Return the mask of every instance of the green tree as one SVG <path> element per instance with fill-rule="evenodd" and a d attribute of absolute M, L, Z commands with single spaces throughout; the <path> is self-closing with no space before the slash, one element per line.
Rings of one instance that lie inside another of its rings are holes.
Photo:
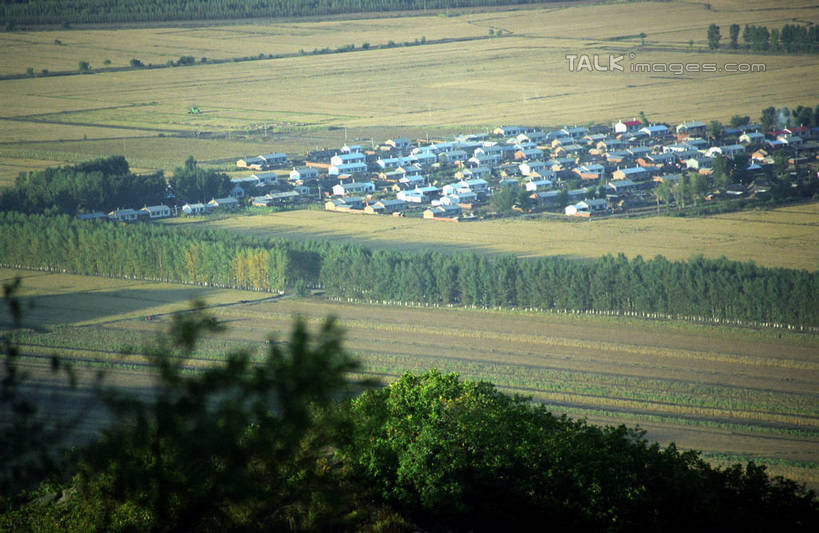
<path fill-rule="evenodd" d="M 212 169 L 205 170 L 201 168 L 193 157 L 189 156 L 182 168 L 176 168 L 168 182 L 175 193 L 177 204 L 200 202 L 206 202 L 214 198 L 223 197 L 229 193 L 231 188 L 230 179 L 226 174 L 217 172 Z"/>
<path fill-rule="evenodd" d="M 78 70 L 83 73 L 90 72 L 91 69 L 90 64 L 88 61 L 80 61 L 78 65 Z"/>
<path fill-rule="evenodd" d="M 718 48 L 721 37 L 720 33 L 720 29 L 718 25 L 712 23 L 709 26 L 707 32 L 707 37 L 709 48 L 713 50 Z"/>
<path fill-rule="evenodd" d="M 706 177 L 695 171 L 690 171 L 688 178 L 688 194 L 695 206 L 698 205 L 708 191 L 708 185 Z"/>
<path fill-rule="evenodd" d="M 813 117 L 813 110 L 809 107 L 798 105 L 794 110 L 793 114 L 795 125 L 801 126 L 805 126 L 809 127 L 813 125 L 814 118 Z"/>
<path fill-rule="evenodd" d="M 660 185 L 655 188 L 654 192 L 657 204 L 657 211 L 659 215 L 660 209 L 660 202 L 664 203 L 667 211 L 669 201 L 671 197 L 671 186 L 667 180 L 664 180 Z"/>
<path fill-rule="evenodd" d="M 788 106 L 784 106 L 776 110 L 777 122 L 777 127 L 784 128 L 790 127 L 792 124 L 792 116 Z"/>
<path fill-rule="evenodd" d="M 639 119 L 641 122 L 643 126 L 649 126 L 649 122 L 644 112 L 644 111 L 641 110 L 638 115 Z"/>
<path fill-rule="evenodd" d="M 781 49 L 780 42 L 780 30 L 776 28 L 772 28 L 770 32 L 770 47 L 772 50 L 777 51 Z"/>
<path fill-rule="evenodd" d="M 762 131 L 766 133 L 772 130 L 776 123 L 776 109 L 772 106 L 771 106 L 762 110 L 760 120 L 760 126 Z"/>
<path fill-rule="evenodd" d="M 331 410 L 339 394 L 351 390 L 347 374 L 359 366 L 341 347 L 342 331 L 329 319 L 315 337 L 309 333 L 304 322 L 298 319 L 286 346 L 270 340 L 268 353 L 260 364 L 253 364 L 250 352 L 238 351 L 227 354 L 224 363 L 191 376 L 185 372 L 187 361 L 194 355 L 200 335 L 223 329 L 199 302 L 190 312 L 175 316 L 168 335 L 146 350 L 158 381 L 155 397 L 148 401 L 111 392 L 106 399 L 118 422 L 85 452 L 81 478 L 85 496 L 97 495 L 99 481 L 105 479 L 104 504 L 108 511 L 98 517 L 97 528 L 108 529 L 115 509 L 128 505 L 148 517 L 153 529 L 174 530 L 189 528 L 211 530 L 265 527 L 275 529 L 290 528 L 339 527 L 344 517 L 337 512 L 344 509 L 337 498 L 335 473 L 327 462 L 327 446 L 338 442 L 342 422 Z"/>
<path fill-rule="evenodd" d="M 714 142 L 718 142 L 722 137 L 724 128 L 721 122 L 717 120 L 713 120 L 708 123 L 707 129 L 707 134 Z"/>
<path fill-rule="evenodd" d="M 509 214 L 517 199 L 517 191 L 510 187 L 504 187 L 493 194 L 490 200 L 490 204 L 498 213 Z"/>
<path fill-rule="evenodd" d="M 733 164 L 732 181 L 735 183 L 747 183 L 749 180 L 748 168 L 750 161 L 750 155 L 746 153 L 740 153 L 733 156 Z"/>
<path fill-rule="evenodd" d="M 686 206 L 686 202 L 689 198 L 690 189 L 688 183 L 688 177 L 686 174 L 682 174 L 681 178 L 674 182 L 671 187 L 671 194 L 673 197 L 678 209 L 684 209 Z"/>
<path fill-rule="evenodd" d="M 789 166 L 787 153 L 783 150 L 779 150 L 773 153 L 773 172 L 775 177 L 779 179 L 783 179 L 787 174 L 788 166 Z"/>
<path fill-rule="evenodd" d="M 738 48 L 738 39 L 740 31 L 740 26 L 737 24 L 731 24 L 729 29 L 730 43 L 730 48 L 734 49 Z"/>
<path fill-rule="evenodd" d="M 366 392 L 351 402 L 350 418 L 354 424 L 352 441 L 340 451 L 344 461 L 349 463 L 365 498 L 388 504 L 424 530 L 514 530 L 530 528 L 532 524 L 548 524 L 551 529 L 604 531 L 715 530 L 725 527 L 774 527 L 782 519 L 799 528 L 816 523 L 816 496 L 792 484 L 773 482 L 754 463 L 721 471 L 712 469 L 694 452 L 680 453 L 673 444 L 665 448 L 646 443 L 643 432 L 622 426 L 602 428 L 550 414 L 541 406 L 499 392 L 489 383 L 462 382 L 456 374 L 443 374 L 433 369 L 421 375 L 405 374 L 387 388 Z M 629 261 L 608 259 L 604 271 L 594 272 L 593 277 L 615 279 L 617 270 Z M 771 510 L 792 508 L 795 515 L 781 516 Z"/>
<path fill-rule="evenodd" d="M 732 115 L 730 122 L 731 127 L 736 128 L 750 123 L 750 116 Z"/>
<path fill-rule="evenodd" d="M 0 433 L 0 513 L 5 512 L 22 498 L 21 491 L 34 490 L 43 479 L 61 470 L 61 451 L 64 445 L 63 439 L 72 424 L 66 420 L 50 421 L 42 416 L 36 404 L 31 398 L 26 389 L 28 375 L 19 365 L 21 356 L 16 332 L 22 327 L 23 305 L 17 295 L 21 285 L 20 278 L 16 278 L 11 282 L 3 284 L 3 302 L 8 308 L 9 323 L 0 336 L 0 349 L 3 359 L 0 387 L 0 409 L 3 413 L 3 429 Z M 55 357 L 51 361 L 51 371 L 59 381 L 64 381 L 72 388 L 75 381 L 73 369 Z"/>
<path fill-rule="evenodd" d="M 723 189 L 729 185 L 732 181 L 732 177 L 734 168 L 734 161 L 731 159 L 721 154 L 717 154 L 712 161 L 712 168 L 715 186 Z"/>
<path fill-rule="evenodd" d="M 560 191 L 558 198 L 558 205 L 560 209 L 565 208 L 569 203 L 569 198 L 568 191 L 563 187 Z"/>

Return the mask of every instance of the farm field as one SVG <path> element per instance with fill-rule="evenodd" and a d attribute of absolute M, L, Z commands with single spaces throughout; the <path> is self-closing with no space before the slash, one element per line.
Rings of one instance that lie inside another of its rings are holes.
<path fill-rule="evenodd" d="M 688 119 L 727 121 L 732 114 L 756 116 L 763 107 L 814 103 L 809 88 L 819 81 L 818 56 L 752 55 L 741 52 L 707 52 L 706 27 L 713 22 L 726 27 L 732 23 L 780 26 L 787 21 L 818 22 L 811 2 L 796 1 L 772 11 L 766 2 L 713 2 L 711 11 L 696 3 L 643 2 L 623 4 L 562 4 L 464 14 L 436 14 L 371 19 L 309 21 L 261 20 L 257 23 L 126 29 L 90 29 L 1 33 L 0 44 L 7 52 L 0 60 L 0 73 L 24 73 L 27 69 L 76 70 L 79 61 L 88 61 L 94 67 L 127 65 L 131 58 L 161 65 L 185 55 L 221 59 L 276 54 L 294 54 L 275 59 L 51 77 L 0 80 L 4 104 L 0 120 L 13 121 L 0 146 L 0 162 L 16 168 L 27 159 L 69 163 L 86 154 L 107 155 L 124 153 L 142 168 L 170 170 L 192 154 L 208 154 L 200 160 L 216 160 L 269 151 L 282 151 L 296 155 L 344 137 L 337 129 L 348 128 L 351 139 L 374 138 L 378 141 L 394 135 L 441 135 L 462 131 L 478 131 L 507 122 L 554 126 L 629 118 L 644 110 L 650 120 L 673 122 Z M 631 63 L 670 63 L 764 63 L 764 72 L 733 73 L 724 71 L 709 73 L 629 72 Z M 623 55 L 625 72 L 570 72 L 567 54 L 580 54 Z M 204 138 L 134 140 L 123 149 L 117 137 L 193 136 L 204 131 L 232 141 L 220 149 Z M 324 55 L 298 55 L 298 51 L 360 45 L 370 43 L 371 49 Z M 376 48 L 379 44 L 412 42 L 424 38 L 430 42 L 421 46 Z M 156 156 L 157 142 L 174 151 L 168 156 Z M 501 38 L 489 38 L 489 30 L 504 32 Z M 191 105 L 198 105 L 202 114 L 188 114 Z M 439 39 L 469 39 L 464 41 L 433 43 Z M 645 46 L 640 41 L 640 32 L 647 33 Z"/>
<path fill-rule="evenodd" d="M 653 440 L 703 450 L 709 460 L 722 463 L 752 460 L 768 465 L 772 473 L 786 475 L 819 488 L 819 340 L 816 336 L 775 331 L 707 327 L 677 322 L 655 322 L 618 318 L 459 309 L 436 309 L 330 302 L 317 298 L 276 298 L 269 294 L 26 271 L 0 270 L 2 282 L 22 276 L 24 303 L 32 302 L 21 337 L 29 368 L 41 385 L 51 381 L 41 356 L 56 353 L 78 364 L 84 386 L 89 388 L 96 370 L 107 369 L 112 383 L 142 393 L 151 387 L 138 349 L 169 323 L 169 313 L 186 308 L 189 298 L 205 297 L 213 313 L 230 329 L 223 335 L 206 338 L 191 367 L 214 364 L 225 350 L 243 348 L 260 349 L 270 332 L 285 337 L 295 315 L 304 316 L 313 327 L 328 315 L 336 315 L 347 332 L 345 347 L 363 361 L 365 371 L 388 381 L 407 370 L 417 372 L 434 367 L 470 378 L 490 380 L 504 390 L 532 396 L 555 412 L 588 418 L 593 423 L 641 425 Z M 85 431 L 101 421 L 101 413 L 86 417 Z M 117 354 L 126 347 L 137 347 L 129 357 Z M 9 327 L 5 309 L 0 316 L 0 327 Z"/>
<path fill-rule="evenodd" d="M 717 258 L 721 256 L 740 261 L 752 260 L 763 266 L 816 270 L 819 264 L 819 201 L 767 210 L 757 210 L 690 218 L 662 217 L 634 218 L 611 218 L 589 221 L 506 219 L 486 220 L 475 223 L 446 224 L 417 218 L 354 215 L 312 210 L 296 210 L 256 216 L 230 216 L 217 218 L 169 219 L 166 224 L 199 224 L 267 238 L 310 239 L 329 239 L 361 244 L 368 247 L 413 250 L 430 248 L 513 254 L 526 257 L 560 255 L 575 258 L 596 258 L 603 255 L 623 253 L 631 258 L 640 255 L 647 259 L 661 254 L 670 259 L 684 260 L 696 254 Z"/>

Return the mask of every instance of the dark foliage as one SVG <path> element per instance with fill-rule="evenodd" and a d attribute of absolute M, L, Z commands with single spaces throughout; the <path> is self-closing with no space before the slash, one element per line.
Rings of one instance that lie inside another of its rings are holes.
<path fill-rule="evenodd" d="M 0 530 L 124 531 L 408 531 L 412 530 L 489 531 L 531 528 L 535 523 L 561 530 L 606 531 L 774 530 L 815 531 L 819 510 L 815 494 L 784 478 L 771 478 L 753 463 L 724 470 L 711 468 L 695 453 L 648 443 L 642 431 L 624 427 L 599 427 L 550 414 L 541 406 L 500 393 L 489 383 L 461 382 L 456 374 L 443 375 L 434 370 L 420 376 L 406 374 L 386 389 L 368 390 L 353 400 L 342 400 L 354 391 L 346 375 L 358 366 L 343 350 L 341 334 L 330 319 L 315 336 L 298 319 L 286 346 L 271 339 L 266 357 L 255 365 L 247 351 L 226 353 L 224 362 L 194 373 L 184 371 L 202 333 L 220 331 L 221 327 L 199 302 L 188 313 L 175 315 L 169 332 L 146 350 L 157 384 L 149 398 L 113 391 L 102 396 L 112 412 L 112 423 L 99 440 L 79 452 L 78 474 L 72 484 L 43 484 L 37 493 L 0 508 Z M 6 343 L 5 365 L 12 375 L 18 367 L 12 339 Z M 13 460 L 21 451 L 10 447 L 6 453 Z M 29 437 L 38 445 L 44 436 L 33 432 Z M 372 385 L 359 381 L 354 390 Z"/>
<path fill-rule="evenodd" d="M 211 170 L 207 170 L 200 168 L 193 157 L 189 157 L 184 166 L 175 169 L 169 183 L 175 195 L 176 203 L 181 206 L 186 203 L 207 202 L 215 198 L 222 198 L 229 194 L 231 187 L 230 177 L 225 174 Z"/>
<path fill-rule="evenodd" d="M 0 5 L 0 19 L 6 22 L 7 32 L 19 25 L 30 24 L 95 23 L 217 19 L 296 16 L 313 16 L 346 13 L 433 9 L 534 3 L 534 0 L 318 0 L 306 2 L 299 0 L 258 0 L 243 2 L 229 2 L 222 0 L 166 0 L 161 2 L 140 0 L 4 0 Z"/>
<path fill-rule="evenodd" d="M 343 451 L 344 458 L 351 463 L 360 487 L 367 487 L 371 498 L 383 500 L 426 530 L 484 531 L 529 530 L 536 524 L 563 531 L 686 531 L 767 530 L 810 531 L 816 526 L 819 509 L 814 495 L 781 478 L 770 479 L 762 468 L 751 463 L 722 470 L 709 467 L 696 452 L 679 452 L 673 444 L 665 448 L 646 442 L 643 431 L 620 427 L 600 427 L 554 415 L 522 398 L 501 394 L 489 383 L 460 382 L 457 375 L 430 371 L 420 376 L 406 374 L 387 388 L 366 392 L 352 402 L 351 419 L 355 422 L 354 441 Z"/>
<path fill-rule="evenodd" d="M 120 155 L 74 165 L 21 174 L 17 179 L 14 187 L 0 191 L 0 210 L 29 213 L 72 214 L 82 212 L 105 211 L 126 207 L 137 208 L 146 205 L 159 204 L 165 200 L 167 185 L 161 173 L 146 175 L 136 175 L 132 173 L 126 160 Z"/>

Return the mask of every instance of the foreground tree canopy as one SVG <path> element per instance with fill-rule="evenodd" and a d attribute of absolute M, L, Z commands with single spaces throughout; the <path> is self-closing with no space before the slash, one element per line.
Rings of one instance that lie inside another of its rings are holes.
<path fill-rule="evenodd" d="M 243 531 L 300 530 L 410 531 L 414 530 L 489 531 L 539 527 L 583 531 L 680 531 L 684 530 L 815 531 L 819 523 L 819 503 L 813 493 L 784 478 L 771 478 L 754 463 L 722 469 L 710 467 L 697 454 L 647 442 L 642 431 L 624 427 L 600 427 L 554 415 L 527 400 L 499 392 L 488 382 L 475 383 L 433 370 L 420 375 L 406 374 L 388 387 L 379 389 L 364 381 L 352 386 L 365 392 L 353 397 L 349 375 L 358 365 L 343 349 L 340 330 L 329 320 L 315 335 L 298 319 L 286 345 L 271 340 L 264 360 L 255 364 L 247 351 L 226 354 L 224 363 L 193 374 L 185 370 L 185 361 L 194 354 L 199 336 L 222 328 L 198 303 L 191 312 L 175 316 L 169 333 L 145 350 L 156 376 L 156 390 L 148 399 L 110 391 L 101 397 L 112 411 L 112 424 L 96 442 L 75 452 L 68 471 L 74 478 L 53 478 L 31 493 L 5 494 L 0 511 L 0 530 L 134 531 L 151 530 Z M 4 337 L 6 371 L 2 400 L 20 406 L 25 404 L 12 332 Z M 27 476 L 9 479 L 8 464 L 16 458 L 5 453 L 1 480 L 7 489 Z M 43 435 L 35 431 L 14 436 L 36 446 Z M 31 474 L 29 482 L 45 474 L 40 468 L 24 468 L 16 474 Z M 34 412 L 23 409 L 19 415 L 28 421 Z"/>

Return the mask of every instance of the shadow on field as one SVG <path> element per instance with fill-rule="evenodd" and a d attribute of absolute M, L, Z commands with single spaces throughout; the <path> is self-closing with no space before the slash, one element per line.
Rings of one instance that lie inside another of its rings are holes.
<path fill-rule="evenodd" d="M 20 298 L 23 312 L 23 327 L 40 330 L 50 326 L 96 320 L 111 316 L 144 312 L 146 316 L 152 314 L 151 309 L 170 304 L 180 304 L 179 309 L 188 308 L 187 302 L 203 295 L 205 289 L 197 287 L 176 287 L 159 290 L 153 289 L 135 289 L 75 291 L 52 295 L 32 296 L 24 296 Z M 7 307 L 4 302 L 0 309 L 0 329 L 8 329 L 12 324 Z"/>
<path fill-rule="evenodd" d="M 248 228 L 212 225 L 207 221 L 201 221 L 201 228 L 217 228 L 236 233 L 243 234 L 265 239 L 279 239 L 293 241 L 331 241 L 340 244 L 361 246 L 373 250 L 383 250 L 417 252 L 434 251 L 446 254 L 453 254 L 461 252 L 469 252 L 490 257 L 504 255 L 511 255 L 526 259 L 549 257 L 560 257 L 568 259 L 586 260 L 591 258 L 579 254 L 551 253 L 533 246 L 529 249 L 503 250 L 483 243 L 457 242 L 443 242 L 432 239 L 419 240 L 416 235 L 411 239 L 402 239 L 401 234 L 412 233 L 412 228 L 390 229 L 379 228 L 366 232 L 342 232 L 338 230 L 305 230 L 300 228 L 295 231 L 291 228 L 272 225 L 265 227 L 248 227 Z M 436 221 L 426 223 L 437 226 L 443 234 L 456 224 Z M 475 228 L 476 234 L 484 231 L 479 222 L 459 223 Z M 365 216 L 363 215 L 338 215 L 342 216 Z"/>

